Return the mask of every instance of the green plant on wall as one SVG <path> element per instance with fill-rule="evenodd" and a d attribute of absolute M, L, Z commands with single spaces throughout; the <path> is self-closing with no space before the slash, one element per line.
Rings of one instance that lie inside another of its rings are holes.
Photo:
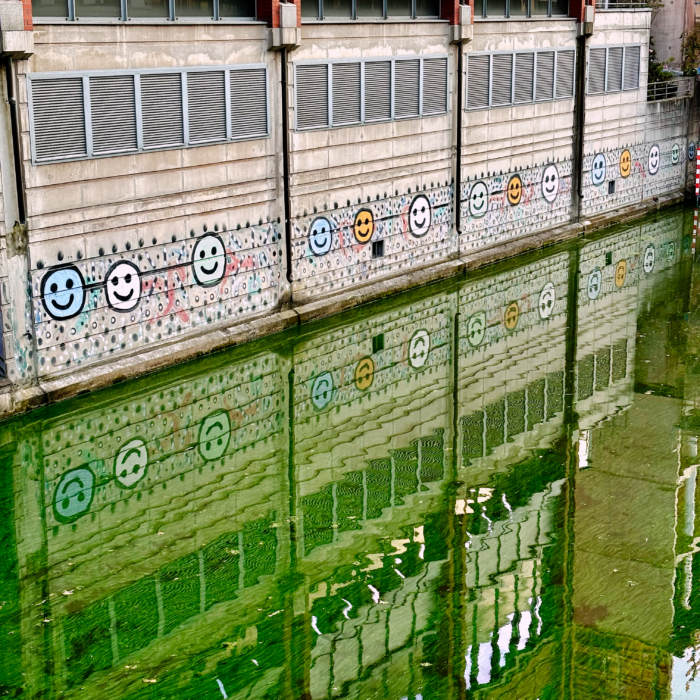
<path fill-rule="evenodd" d="M 682 52 L 682 70 L 684 75 L 695 75 L 700 65 L 700 26 L 696 25 L 693 29 L 683 35 Z"/>
<path fill-rule="evenodd" d="M 661 82 L 673 79 L 675 77 L 673 73 L 665 69 L 664 65 L 670 63 L 675 59 L 672 57 L 668 58 L 667 61 L 663 62 L 659 60 L 654 46 L 654 38 L 650 36 L 649 53 L 648 82 L 651 83 Z"/>

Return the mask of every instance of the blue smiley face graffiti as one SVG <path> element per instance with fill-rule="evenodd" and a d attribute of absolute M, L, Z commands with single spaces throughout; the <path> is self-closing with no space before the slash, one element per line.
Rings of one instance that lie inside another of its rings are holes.
<path fill-rule="evenodd" d="M 70 470 L 63 474 L 55 490 L 53 502 L 55 517 L 61 522 L 66 523 L 74 521 L 88 511 L 91 505 L 93 498 L 95 478 L 91 469 L 85 466 Z"/>
<path fill-rule="evenodd" d="M 604 155 L 599 153 L 594 156 L 591 169 L 591 181 L 595 186 L 602 184 L 605 179 L 607 167 L 606 159 Z"/>
<path fill-rule="evenodd" d="M 56 320 L 63 320 L 75 317 L 82 311 L 86 296 L 84 279 L 80 271 L 74 265 L 69 265 L 55 268 L 47 273 L 42 280 L 40 292 L 44 307 L 49 316 Z"/>
<path fill-rule="evenodd" d="M 696 146 L 694 142 L 690 142 L 688 146 L 688 160 L 692 162 L 693 161 L 695 160 L 696 154 Z"/>
<path fill-rule="evenodd" d="M 324 217 L 318 217 L 312 223 L 309 230 L 309 244 L 312 251 L 316 256 L 322 256 L 326 254 L 330 251 L 332 240 L 331 225 L 328 219 Z"/>

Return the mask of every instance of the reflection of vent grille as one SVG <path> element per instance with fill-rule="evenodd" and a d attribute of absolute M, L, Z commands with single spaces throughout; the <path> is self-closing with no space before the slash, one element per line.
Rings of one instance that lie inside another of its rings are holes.
<path fill-rule="evenodd" d="M 583 400 L 593 396 L 594 380 L 594 365 L 595 357 L 591 354 L 581 359 L 578 364 L 578 400 Z"/>
<path fill-rule="evenodd" d="M 339 63 L 332 65 L 333 94 L 333 125 L 339 125 L 358 124 L 361 120 L 361 63 Z"/>
<path fill-rule="evenodd" d="M 302 65 L 296 67 L 296 113 L 297 127 L 301 129 L 324 127 L 329 126 L 328 113 L 328 64 Z"/>

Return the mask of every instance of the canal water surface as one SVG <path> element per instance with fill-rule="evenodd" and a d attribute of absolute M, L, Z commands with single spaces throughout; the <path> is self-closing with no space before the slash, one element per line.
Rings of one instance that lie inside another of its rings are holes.
<path fill-rule="evenodd" d="M 27 414 L 0 426 L 0 697 L 219 700 L 351 698 L 357 700 L 700 698 L 700 519 L 697 515 L 700 414 L 700 273 L 692 258 L 692 212 L 677 210 L 400 296 L 271 338 Z"/>

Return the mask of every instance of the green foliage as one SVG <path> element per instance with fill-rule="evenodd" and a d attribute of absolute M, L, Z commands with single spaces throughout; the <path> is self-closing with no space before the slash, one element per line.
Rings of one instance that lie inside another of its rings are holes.
<path fill-rule="evenodd" d="M 649 84 L 653 83 L 667 81 L 673 79 L 676 75 L 664 69 L 664 64 L 674 59 L 670 58 L 665 62 L 659 60 L 654 45 L 654 38 L 650 36 L 649 55 L 648 80 Z"/>
<path fill-rule="evenodd" d="M 682 70 L 684 75 L 691 76 L 697 74 L 697 70 L 700 65 L 700 26 L 696 25 L 693 29 L 683 34 L 682 53 Z"/>

